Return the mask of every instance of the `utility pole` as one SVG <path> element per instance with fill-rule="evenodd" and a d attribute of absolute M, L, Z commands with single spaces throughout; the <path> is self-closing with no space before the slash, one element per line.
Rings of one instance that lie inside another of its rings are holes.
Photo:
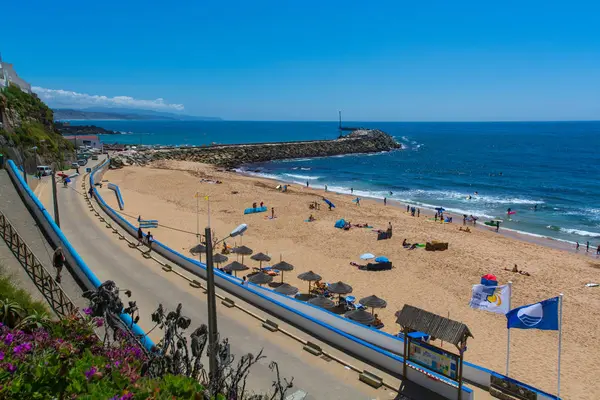
<path fill-rule="evenodd" d="M 52 172 L 52 189 L 54 208 L 54 218 L 56 225 L 60 228 L 59 210 L 57 196 L 56 177 L 54 169 Z"/>
<path fill-rule="evenodd" d="M 216 302 L 214 278 L 213 251 L 211 232 L 210 226 L 205 228 L 206 252 L 207 289 L 208 317 L 208 325 L 209 335 L 208 339 L 209 349 L 209 373 L 211 379 L 215 377 L 218 371 L 217 358 L 217 351 L 218 335 L 216 311 Z"/>

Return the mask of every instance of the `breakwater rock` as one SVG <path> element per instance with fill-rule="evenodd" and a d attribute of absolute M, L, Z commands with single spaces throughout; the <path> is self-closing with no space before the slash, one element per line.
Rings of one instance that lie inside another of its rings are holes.
<path fill-rule="evenodd" d="M 350 154 L 383 152 L 402 148 L 402 146 L 389 135 L 379 130 L 366 130 L 360 129 L 334 140 L 322 140 L 249 144 L 227 145 L 214 145 L 203 147 L 145 149 L 141 151 L 117 153 L 112 159 L 112 166 L 117 168 L 126 165 L 144 165 L 152 161 L 165 159 L 191 161 L 215 165 L 228 168 L 234 168 L 244 164 L 284 159 L 322 157 Z"/>

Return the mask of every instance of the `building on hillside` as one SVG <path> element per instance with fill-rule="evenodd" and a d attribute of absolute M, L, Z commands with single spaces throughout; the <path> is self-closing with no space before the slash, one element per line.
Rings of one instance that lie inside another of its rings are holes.
<path fill-rule="evenodd" d="M 74 146 L 78 148 L 84 146 L 88 146 L 95 149 L 102 150 L 103 146 L 101 141 L 97 135 L 70 135 L 68 136 L 64 136 L 64 138 L 74 144 Z"/>
<path fill-rule="evenodd" d="M 31 85 L 27 82 L 18 76 L 18 75 L 14 69 L 13 64 L 7 63 L 2 61 L 2 58 L 0 54 L 0 88 L 6 87 L 11 83 L 19 87 L 23 92 L 31 93 Z"/>

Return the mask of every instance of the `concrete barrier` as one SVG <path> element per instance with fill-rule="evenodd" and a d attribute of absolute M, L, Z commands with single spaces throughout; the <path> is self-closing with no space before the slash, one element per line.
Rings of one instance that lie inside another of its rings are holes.
<path fill-rule="evenodd" d="M 375 365 L 397 375 L 402 375 L 402 368 L 404 343 L 401 338 L 359 324 L 323 309 L 250 283 L 242 284 L 241 279 L 215 270 L 215 284 L 222 289 L 302 329 Z M 435 372 L 426 370 L 422 367 L 409 363 L 413 368 L 408 369 L 408 379 L 449 399 L 457 398 L 457 389 L 453 381 Z M 171 262 L 206 280 L 206 265 L 177 252 L 155 239 L 153 249 Z M 471 363 L 464 362 L 464 378 L 484 388 L 490 388 L 491 376 L 503 377 L 502 375 Z M 116 222 L 131 235 L 137 237 L 137 228 L 108 206 L 96 190 L 95 196 L 101 208 Z M 90 183 L 93 187 L 95 179 L 103 175 L 109 164 L 107 160 L 95 169 L 90 176 Z M 555 396 L 541 391 L 533 387 L 511 379 L 522 386 L 537 393 L 539 399 L 559 399 Z M 473 393 L 470 388 L 463 386 L 463 399 L 472 399 Z"/>
<path fill-rule="evenodd" d="M 26 205 L 31 212 L 41 228 L 52 243 L 54 248 L 61 246 L 63 250 L 67 263 L 71 269 L 76 275 L 76 279 L 88 290 L 92 290 L 100 286 L 101 282 L 85 263 L 55 223 L 53 218 L 48 212 L 23 179 L 22 175 L 12 160 L 8 160 L 7 165 L 7 171 L 17 190 Z M 133 332 L 141 337 L 143 344 L 149 351 L 155 344 L 148 338 L 143 330 L 138 325 L 133 324 Z M 125 324 L 132 327 L 132 321 L 129 315 L 121 314 L 121 318 Z"/>

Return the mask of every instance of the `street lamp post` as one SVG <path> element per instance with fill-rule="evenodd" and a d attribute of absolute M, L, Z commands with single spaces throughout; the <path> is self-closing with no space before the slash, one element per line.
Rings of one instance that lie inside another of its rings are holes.
<path fill-rule="evenodd" d="M 218 335 L 216 311 L 216 301 L 214 281 L 213 247 L 212 240 L 212 236 L 210 227 L 205 227 L 206 247 L 207 292 L 208 302 L 208 325 L 209 335 L 208 339 L 209 351 L 209 366 L 211 379 L 216 374 L 218 369 L 217 360 L 217 351 Z M 226 237 L 215 243 L 215 246 L 229 238 L 241 235 L 247 230 L 247 224 L 242 224 L 237 227 Z"/>

